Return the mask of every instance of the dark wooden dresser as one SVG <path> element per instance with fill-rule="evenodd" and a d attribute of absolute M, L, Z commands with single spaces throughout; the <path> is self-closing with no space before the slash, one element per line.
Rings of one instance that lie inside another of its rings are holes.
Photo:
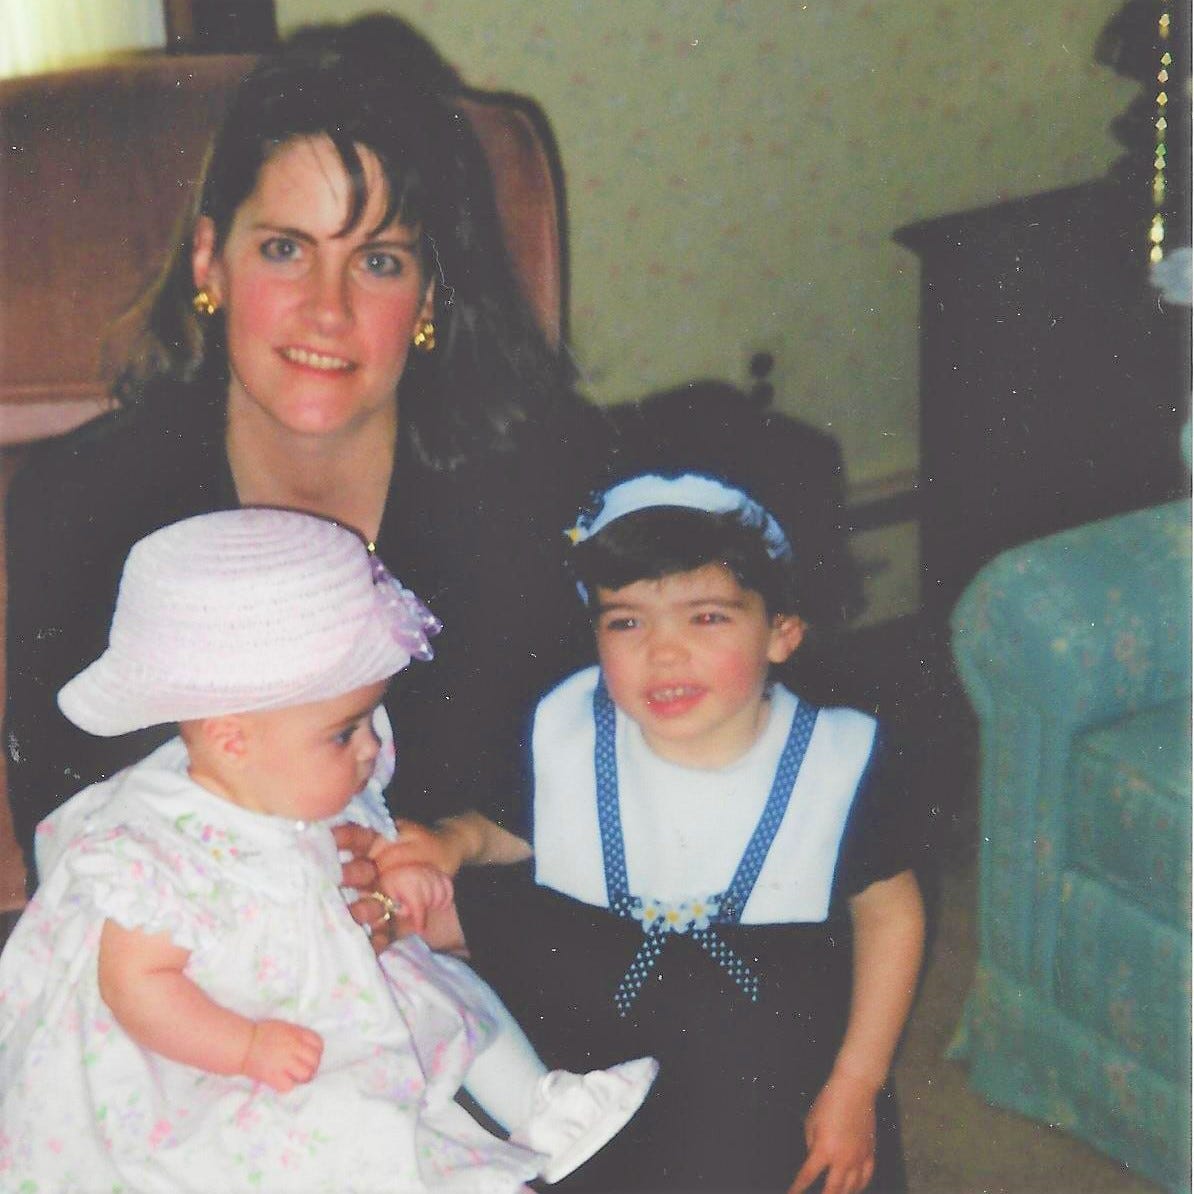
<path fill-rule="evenodd" d="M 1117 512 L 1167 500 L 1189 491 L 1190 476 L 1179 451 L 1180 427 L 1189 415 L 1191 389 L 1189 355 L 1190 308 L 1166 306 L 1147 282 L 1146 215 L 1125 199 L 1126 189 L 1112 178 L 930 220 L 899 228 L 894 239 L 917 254 L 921 262 L 920 346 L 922 595 L 924 612 L 934 621 L 944 620 L 961 590 L 982 564 L 1010 545 Z"/>

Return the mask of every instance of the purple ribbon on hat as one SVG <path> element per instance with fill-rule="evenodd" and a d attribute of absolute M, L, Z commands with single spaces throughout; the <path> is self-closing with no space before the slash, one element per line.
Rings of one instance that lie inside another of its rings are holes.
<path fill-rule="evenodd" d="M 391 613 L 391 634 L 395 641 L 414 659 L 429 662 L 435 655 L 428 639 L 442 631 L 442 623 L 416 594 L 402 586 L 376 555 L 371 553 L 369 559 L 374 584 L 382 588 L 382 601 Z"/>

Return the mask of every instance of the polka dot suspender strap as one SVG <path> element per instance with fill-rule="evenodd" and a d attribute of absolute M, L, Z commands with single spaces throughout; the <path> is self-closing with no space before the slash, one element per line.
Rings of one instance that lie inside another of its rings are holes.
<path fill-rule="evenodd" d="M 809 745 L 818 713 L 817 708 L 799 700 L 764 809 L 730 884 L 724 894 L 717 919 L 721 923 L 738 923 L 753 890 L 787 808 L 796 779 Z"/>
<path fill-rule="evenodd" d="M 596 735 L 594 755 L 598 814 L 609 908 L 619 916 L 641 920 L 644 938 L 615 992 L 614 1001 L 620 1015 L 625 1016 L 656 965 L 671 932 L 689 932 L 692 940 L 708 953 L 752 1002 L 758 999 L 759 979 L 716 933 L 713 924 L 738 924 L 784 815 L 816 721 L 817 709 L 800 701 L 763 811 L 727 890 L 705 901 L 678 910 L 630 893 L 621 820 L 616 757 L 616 713 L 603 681 L 599 681 L 593 700 Z"/>

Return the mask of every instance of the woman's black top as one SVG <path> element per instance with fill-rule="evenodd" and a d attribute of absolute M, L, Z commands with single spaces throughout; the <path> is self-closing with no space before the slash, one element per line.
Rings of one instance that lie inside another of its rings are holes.
<path fill-rule="evenodd" d="M 398 745 L 398 770 L 387 795 L 394 813 L 424 821 L 470 809 L 518 825 L 522 726 L 538 696 L 591 653 L 590 636 L 565 564 L 562 532 L 588 489 L 603 442 L 602 420 L 589 408 L 564 406 L 552 425 L 522 426 L 510 451 L 495 451 L 444 472 L 423 465 L 400 432 L 395 469 L 376 549 L 391 571 L 426 601 L 444 623 L 431 664 L 414 663 L 395 680 L 385 700 Z M 224 444 L 224 399 L 186 390 L 113 413 L 35 449 L 12 486 L 8 501 L 7 699 L 5 721 L 9 792 L 17 837 L 32 873 L 32 841 L 37 822 L 76 791 L 143 756 L 174 730 L 164 726 L 112 739 L 93 738 L 67 721 L 55 704 L 58 688 L 104 651 L 122 566 L 134 542 L 172 521 L 238 505 Z"/>

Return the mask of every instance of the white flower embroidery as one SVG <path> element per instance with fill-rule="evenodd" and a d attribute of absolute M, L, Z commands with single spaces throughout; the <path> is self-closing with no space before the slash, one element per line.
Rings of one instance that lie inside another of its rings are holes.
<path fill-rule="evenodd" d="M 719 913 L 720 905 L 716 899 L 710 898 L 697 898 L 688 904 L 692 920 L 693 929 L 699 931 L 707 929 L 710 924 L 710 918 Z"/>
<path fill-rule="evenodd" d="M 641 922 L 644 932 L 651 931 L 662 916 L 663 912 L 662 906 L 658 901 L 650 900 L 643 901 L 636 898 L 632 911 L 632 916 Z"/>
<path fill-rule="evenodd" d="M 644 932 L 664 932 L 685 933 L 691 929 L 699 931 L 708 929 L 712 918 L 717 915 L 720 905 L 716 897 L 692 897 L 677 901 L 669 901 L 635 898 L 630 914 L 641 923 Z"/>

